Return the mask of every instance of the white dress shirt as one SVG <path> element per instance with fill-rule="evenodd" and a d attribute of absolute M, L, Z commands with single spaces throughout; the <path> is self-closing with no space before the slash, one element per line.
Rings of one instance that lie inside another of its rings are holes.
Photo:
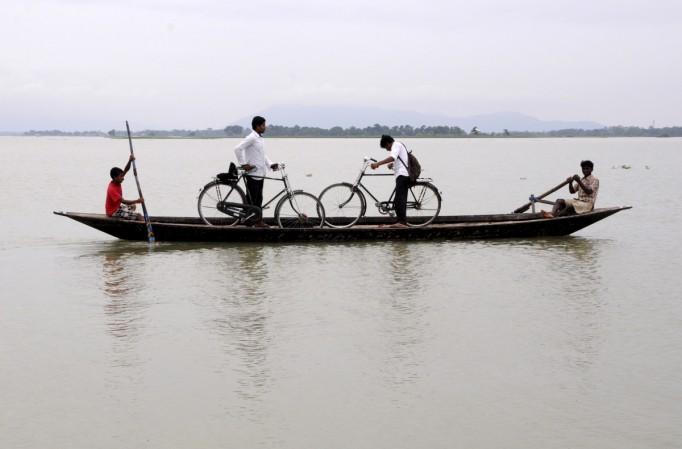
<path fill-rule="evenodd" d="M 268 170 L 273 163 L 266 155 L 264 151 L 264 139 L 258 132 L 252 131 L 234 150 L 239 166 L 247 164 L 254 166 L 255 168 L 246 174 L 254 177 L 262 177 L 266 176 Z"/>
<path fill-rule="evenodd" d="M 410 176 L 407 168 L 409 166 L 408 155 L 407 150 L 403 144 L 397 141 L 394 141 L 391 148 L 390 155 L 394 158 L 393 167 L 395 176 Z"/>

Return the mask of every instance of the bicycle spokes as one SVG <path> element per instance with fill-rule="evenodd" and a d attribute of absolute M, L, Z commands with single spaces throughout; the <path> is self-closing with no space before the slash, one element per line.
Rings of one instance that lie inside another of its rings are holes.
<path fill-rule="evenodd" d="M 410 187 L 407 205 L 407 221 L 408 225 L 417 226 L 423 226 L 432 222 L 440 212 L 441 200 L 440 195 L 434 186 L 428 183 L 414 185 Z"/>
<path fill-rule="evenodd" d="M 277 206 L 276 216 L 278 224 L 283 228 L 302 228 L 319 227 L 323 224 L 324 218 L 324 210 L 319 201 L 316 197 L 305 192 L 295 192 L 290 196 L 283 198 Z"/>
<path fill-rule="evenodd" d="M 340 183 L 329 186 L 321 193 L 319 198 L 324 208 L 326 217 L 326 224 L 331 227 L 338 228 L 350 227 L 358 221 L 360 217 L 364 214 L 366 201 L 362 193 L 352 185 L 347 183 Z"/>
<path fill-rule="evenodd" d="M 231 225 L 236 224 L 239 220 L 239 214 L 233 207 L 244 203 L 244 196 L 242 192 L 232 184 L 227 184 L 218 180 L 206 185 L 199 195 L 198 204 L 199 215 L 205 223 L 213 225 Z"/>

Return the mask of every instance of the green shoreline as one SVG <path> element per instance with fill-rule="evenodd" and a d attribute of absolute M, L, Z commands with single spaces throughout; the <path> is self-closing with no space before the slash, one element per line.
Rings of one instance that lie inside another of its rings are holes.
<path fill-rule="evenodd" d="M 503 135 L 465 136 L 433 135 L 435 136 L 393 136 L 404 139 L 517 139 L 562 139 L 566 138 L 577 139 L 597 138 L 602 139 L 656 138 L 677 138 L 682 137 L 682 135 L 660 135 L 656 136 L 646 135 L 614 136 L 584 135 L 577 136 L 569 135 L 553 135 L 505 136 Z M 156 136 L 134 135 L 131 137 L 136 140 L 210 140 L 233 139 L 241 139 L 246 136 L 207 137 L 199 136 Z M 127 140 L 127 136 L 88 135 L 66 134 L 0 134 L 0 137 L 79 137 L 102 138 L 117 140 Z M 267 138 L 275 139 L 378 139 L 381 135 L 373 136 L 301 136 L 269 135 L 265 134 Z"/>
<path fill-rule="evenodd" d="M 598 137 L 604 138 L 615 137 L 682 137 L 682 126 L 655 128 L 644 128 L 632 126 L 613 126 L 596 129 L 565 129 L 539 132 L 521 131 L 484 132 L 475 127 L 469 133 L 457 126 L 426 126 L 414 127 L 410 125 L 394 126 L 390 127 L 377 124 L 363 128 L 352 127 L 348 128 L 336 127 L 326 128 L 272 125 L 268 127 L 266 135 L 271 138 L 377 138 L 384 134 L 388 134 L 396 138 L 509 138 L 565 138 Z M 160 130 L 145 129 L 133 132 L 132 136 L 137 139 L 204 139 L 243 138 L 251 130 L 234 124 L 221 129 L 208 128 L 201 130 L 180 129 Z M 16 134 L 26 136 L 58 136 L 128 138 L 125 131 L 113 129 L 105 133 L 99 130 L 67 132 L 53 129 L 51 130 L 33 130 Z"/>

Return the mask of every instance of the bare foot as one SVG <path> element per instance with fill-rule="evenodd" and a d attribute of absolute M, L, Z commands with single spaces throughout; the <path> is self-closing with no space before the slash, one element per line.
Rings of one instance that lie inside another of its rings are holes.
<path fill-rule="evenodd" d="M 263 221 L 260 221 L 256 223 L 252 226 L 259 228 L 269 228 L 270 226 Z"/>
<path fill-rule="evenodd" d="M 545 211 L 541 211 L 541 213 L 542 217 L 546 219 L 553 218 L 554 218 L 554 215 L 552 213 Z"/>

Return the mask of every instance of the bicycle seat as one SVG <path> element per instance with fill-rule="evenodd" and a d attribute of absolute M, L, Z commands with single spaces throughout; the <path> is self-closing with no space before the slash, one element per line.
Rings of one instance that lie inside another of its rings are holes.
<path fill-rule="evenodd" d="M 231 162 L 227 173 L 220 173 L 215 176 L 222 182 L 232 183 L 237 182 L 239 178 L 238 170 L 235 164 Z"/>

